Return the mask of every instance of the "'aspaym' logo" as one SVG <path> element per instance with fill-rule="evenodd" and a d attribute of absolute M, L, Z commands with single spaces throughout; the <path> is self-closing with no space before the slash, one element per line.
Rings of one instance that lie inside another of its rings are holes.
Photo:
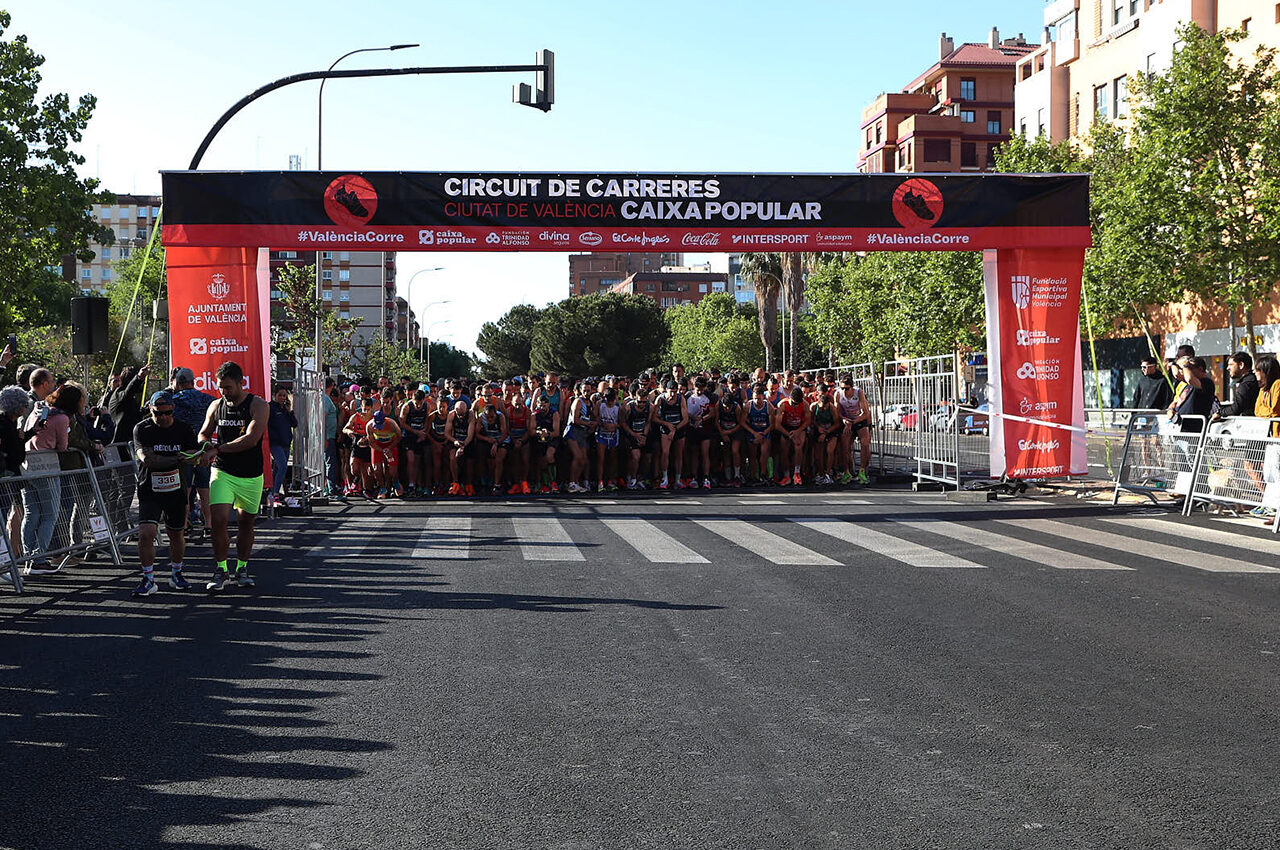
<path fill-rule="evenodd" d="M 214 273 L 211 277 L 208 287 L 209 296 L 217 300 L 223 300 L 230 294 L 230 285 L 227 281 L 225 275 L 221 273 Z"/>
<path fill-rule="evenodd" d="M 326 212 L 334 224 L 343 227 L 358 227 L 366 225 L 376 212 L 378 201 L 377 193 L 371 184 L 364 178 L 356 175 L 344 175 L 333 180 L 326 189 L 324 195 L 324 205 Z"/>
<path fill-rule="evenodd" d="M 896 190 L 892 200 L 893 214 L 902 227 L 910 231 L 921 231 L 936 225 L 943 211 L 943 197 L 939 188 L 932 182 L 923 178 L 912 178 L 903 182 Z"/>

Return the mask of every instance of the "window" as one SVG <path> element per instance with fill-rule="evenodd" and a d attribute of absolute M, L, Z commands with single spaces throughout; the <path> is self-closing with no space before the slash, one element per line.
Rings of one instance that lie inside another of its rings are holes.
<path fill-rule="evenodd" d="M 339 261 L 350 261 L 350 251 L 340 251 L 339 254 Z"/>
<path fill-rule="evenodd" d="M 350 319 L 351 317 L 350 311 L 347 309 L 342 309 L 340 312 L 340 318 L 345 319 Z"/>
<path fill-rule="evenodd" d="M 974 110 L 962 110 L 960 113 L 961 123 L 974 123 L 976 119 L 976 114 Z"/>
<path fill-rule="evenodd" d="M 148 229 L 145 227 L 138 227 L 136 233 L 136 238 L 139 240 L 146 240 L 148 237 Z"/>
<path fill-rule="evenodd" d="M 270 293 L 270 298 L 274 300 L 280 300 L 283 298 L 283 294 L 281 290 L 277 289 L 272 289 Z"/>
<path fill-rule="evenodd" d="M 1249 31 L 1249 26 L 1251 22 L 1251 18 L 1247 18 L 1242 21 L 1241 26 L 1242 31 L 1247 34 Z"/>
<path fill-rule="evenodd" d="M 161 211 L 161 206 L 153 206 L 151 209 L 153 218 L 159 218 Z"/>
<path fill-rule="evenodd" d="M 1044 108 L 1039 108 L 1037 111 L 1037 135 L 1042 136 L 1046 135 L 1045 116 L 1045 112 Z"/>
<path fill-rule="evenodd" d="M 148 206 L 141 206 L 137 208 L 137 217 L 144 219 L 148 216 Z"/>
<path fill-rule="evenodd" d="M 333 252 L 329 251 L 326 251 L 321 254 L 323 260 L 332 260 L 333 256 Z"/>
<path fill-rule="evenodd" d="M 976 148 L 976 144 L 971 142 L 963 142 L 961 145 L 961 168 L 977 168 Z"/>
<path fill-rule="evenodd" d="M 997 155 L 999 147 L 999 143 L 991 143 L 988 147 L 988 151 L 986 165 L 987 170 L 994 170 Z"/>
<path fill-rule="evenodd" d="M 703 294 L 707 294 L 707 286 L 704 282 L 699 285 L 699 292 Z"/>
<path fill-rule="evenodd" d="M 949 140 L 943 139 L 926 139 L 924 142 L 924 160 L 927 162 L 946 162 L 951 160 L 951 144 Z"/>
<path fill-rule="evenodd" d="M 101 279 L 105 281 L 112 279 L 112 270 L 108 268 L 104 268 L 101 272 Z"/>
<path fill-rule="evenodd" d="M 1025 118 L 1020 120 L 1019 129 L 1019 134 L 1024 137 L 1027 137 L 1027 123 Z"/>
<path fill-rule="evenodd" d="M 349 291 L 342 290 L 339 294 L 339 302 L 350 302 L 350 295 Z"/>
<path fill-rule="evenodd" d="M 976 100 L 976 78 L 962 78 L 960 88 L 960 98 L 963 100 Z"/>
<path fill-rule="evenodd" d="M 297 259 L 297 251 L 282 251 L 279 256 L 283 259 Z"/>
<path fill-rule="evenodd" d="M 655 291 L 655 284 L 651 282 L 645 284 L 645 291 L 650 292 Z"/>
<path fill-rule="evenodd" d="M 1140 0 L 1129 0 L 1129 16 L 1132 17 L 1136 16 L 1139 10 Z"/>
<path fill-rule="evenodd" d="M 1156 53 L 1149 53 L 1146 58 L 1146 73 L 1151 74 L 1155 72 L 1156 66 Z"/>
<path fill-rule="evenodd" d="M 332 289 L 324 289 L 322 294 L 323 300 L 332 300 Z"/>
<path fill-rule="evenodd" d="M 866 141 L 866 145 L 868 149 L 872 147 L 873 143 L 873 130 L 868 127 Z"/>
<path fill-rule="evenodd" d="M 1125 4 L 1126 0 L 1113 0 L 1112 25 L 1118 25 L 1123 17 Z"/>
<path fill-rule="evenodd" d="M 1128 116 L 1127 103 L 1128 99 L 1127 84 L 1127 75 L 1122 75 L 1114 80 L 1113 101 L 1115 105 L 1115 116 L 1118 118 L 1124 118 Z"/>
<path fill-rule="evenodd" d="M 333 274 L 331 270 L 322 270 L 321 275 L 322 281 L 331 281 Z"/>
<path fill-rule="evenodd" d="M 101 259 L 108 262 L 111 258 L 112 250 L 110 247 L 104 247 L 101 251 Z"/>
<path fill-rule="evenodd" d="M 118 227 L 117 239 L 122 240 L 126 240 L 130 238 L 129 231 L 127 227 Z"/>
<path fill-rule="evenodd" d="M 882 140 L 882 124 L 878 122 L 875 126 L 875 140 L 878 145 Z"/>
<path fill-rule="evenodd" d="M 126 220 L 129 216 L 129 212 L 127 208 L 123 206 L 117 208 L 117 220 Z"/>
<path fill-rule="evenodd" d="M 1002 119 L 1000 111 L 996 110 L 987 112 L 987 135 L 999 135 L 1002 131 Z"/>
<path fill-rule="evenodd" d="M 112 212 L 112 208 L 108 206 L 103 206 L 100 211 L 100 215 L 102 219 L 110 219 Z"/>
<path fill-rule="evenodd" d="M 1277 3 L 1275 10 L 1275 23 L 1280 24 L 1280 3 Z"/>
<path fill-rule="evenodd" d="M 715 281 L 712 285 L 712 291 L 718 293 L 724 293 L 726 290 L 726 286 L 724 282 L 719 281 Z"/>
<path fill-rule="evenodd" d="M 81 270 L 80 278 L 84 280 L 90 280 L 92 277 L 92 270 L 87 268 Z"/>
<path fill-rule="evenodd" d="M 338 280 L 343 282 L 350 281 L 351 273 L 349 269 L 343 269 L 338 271 Z"/>
<path fill-rule="evenodd" d="M 1094 88 L 1095 109 L 1094 116 L 1094 121 L 1105 121 L 1108 117 L 1108 86 L 1102 85 Z"/>
<path fill-rule="evenodd" d="M 128 259 L 131 255 L 131 249 L 127 247 L 122 247 L 118 249 L 118 255 L 120 259 Z"/>

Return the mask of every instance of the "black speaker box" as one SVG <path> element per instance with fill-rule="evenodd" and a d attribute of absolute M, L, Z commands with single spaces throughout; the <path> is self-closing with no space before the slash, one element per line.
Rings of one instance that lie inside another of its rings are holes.
<path fill-rule="evenodd" d="M 108 298 L 96 297 L 76 297 L 71 299 L 72 345 L 72 353 L 76 355 L 93 355 L 106 351 L 108 345 L 107 334 Z"/>

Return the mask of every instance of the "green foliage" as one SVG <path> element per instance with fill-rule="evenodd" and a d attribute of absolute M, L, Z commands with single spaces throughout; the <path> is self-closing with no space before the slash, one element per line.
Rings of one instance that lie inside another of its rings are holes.
<path fill-rule="evenodd" d="M 6 36 L 12 17 L 0 10 L 0 151 L 0 278 L 4 283 L 4 296 L 0 301 L 0 335 L 21 327 L 30 328 L 67 321 L 70 298 L 78 292 L 75 284 L 61 279 L 62 257 L 74 254 L 85 262 L 93 257 L 87 246 L 92 239 L 110 245 L 114 235 L 91 216 L 97 182 L 79 179 L 74 168 L 85 160 L 71 149 L 81 139 L 96 103 L 93 95 L 82 95 L 74 107 L 66 93 L 52 93 L 37 101 L 44 58 L 31 50 L 24 35 Z"/>
<path fill-rule="evenodd" d="M 664 314 L 671 336 L 666 361 L 671 363 L 680 362 L 697 367 L 718 366 L 722 369 L 737 368 L 754 368 L 764 362 L 764 351 L 758 335 L 756 310 L 754 304 L 738 304 L 732 295 L 713 292 L 694 304 L 687 304 L 668 309 Z"/>
<path fill-rule="evenodd" d="M 756 297 L 758 333 L 764 352 L 764 364 L 767 369 L 773 369 L 772 352 L 777 343 L 778 321 L 777 300 L 783 278 L 782 255 L 778 253 L 760 252 L 743 254 L 741 258 L 740 274 L 752 283 Z"/>
<path fill-rule="evenodd" d="M 530 355 L 533 344 L 534 328 L 543 311 L 526 303 L 514 307 L 495 323 L 487 322 L 481 328 L 477 337 L 476 345 L 486 358 L 482 368 L 483 374 L 490 378 L 501 378 L 516 375 L 527 374 L 530 370 Z"/>
<path fill-rule="evenodd" d="M 1133 146 L 1137 160 L 1145 164 L 1139 183 L 1143 198 L 1160 205 L 1163 235 L 1176 261 L 1169 268 L 1184 289 L 1208 300 L 1241 307 L 1265 298 L 1280 275 L 1280 77 L 1277 73 L 1275 49 L 1259 48 L 1248 63 L 1233 59 L 1229 46 L 1245 37 L 1241 31 L 1228 30 L 1211 34 L 1192 23 L 1177 30 L 1182 45 L 1165 75 L 1140 75 L 1132 85 L 1135 113 Z"/>
<path fill-rule="evenodd" d="M 475 377 L 475 362 L 470 354 L 447 343 L 441 342 L 433 342 L 428 345 L 430 352 L 430 374 L 428 374 L 424 364 L 420 364 L 417 371 L 407 374 L 420 374 L 425 378 L 436 379 L 440 377 L 452 378 Z"/>
<path fill-rule="evenodd" d="M 403 344 L 388 339 L 383 331 L 379 330 L 367 341 L 360 370 L 370 378 L 385 375 L 394 379 L 401 375 L 416 376 L 425 371 L 418 358 L 418 349 L 405 350 Z M 438 372 L 433 361 L 433 372 Z"/>
<path fill-rule="evenodd" d="M 321 321 L 323 348 L 323 363 L 344 374 L 349 373 L 356 360 L 355 335 L 364 317 L 342 318 L 338 311 L 324 309 L 322 302 L 315 294 L 315 265 L 286 264 L 278 269 L 274 286 L 282 295 L 272 304 L 271 329 L 271 346 L 274 357 L 293 360 L 304 354 L 309 356 L 314 346 L 315 323 L 318 315 Z"/>
<path fill-rule="evenodd" d="M 134 310 L 132 322 L 137 322 L 140 316 L 151 316 L 151 301 L 162 299 L 167 291 L 167 281 L 164 250 L 158 238 L 150 243 L 150 253 L 146 246 L 131 252 L 130 256 L 113 263 L 113 278 L 105 291 L 109 301 L 109 315 L 118 322 L 123 323 L 132 305 Z M 136 303 L 134 296 L 136 288 L 137 292 Z"/>
<path fill-rule="evenodd" d="M 668 327 L 656 302 L 646 296 L 603 293 L 577 298 L 570 298 L 544 309 L 535 326 L 531 354 L 531 368 L 576 376 L 599 375 L 610 373 L 634 375 L 659 361 L 669 339 Z"/>

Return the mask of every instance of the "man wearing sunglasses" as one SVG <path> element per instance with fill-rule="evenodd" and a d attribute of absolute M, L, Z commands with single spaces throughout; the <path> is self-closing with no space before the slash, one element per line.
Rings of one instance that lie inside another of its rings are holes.
<path fill-rule="evenodd" d="M 133 439 L 138 462 L 137 485 L 139 508 L 139 556 L 143 574 L 141 582 L 133 592 L 134 597 L 154 595 L 158 588 L 152 576 L 159 522 L 163 519 L 169 543 L 169 586 L 176 590 L 186 590 L 190 586 L 182 574 L 185 547 L 184 530 L 187 520 L 188 493 L 181 465 L 191 460 L 199 445 L 194 431 L 190 426 L 174 419 L 175 403 L 173 395 L 167 389 L 154 393 L 149 402 L 150 417 L 139 422 L 133 430 Z"/>

